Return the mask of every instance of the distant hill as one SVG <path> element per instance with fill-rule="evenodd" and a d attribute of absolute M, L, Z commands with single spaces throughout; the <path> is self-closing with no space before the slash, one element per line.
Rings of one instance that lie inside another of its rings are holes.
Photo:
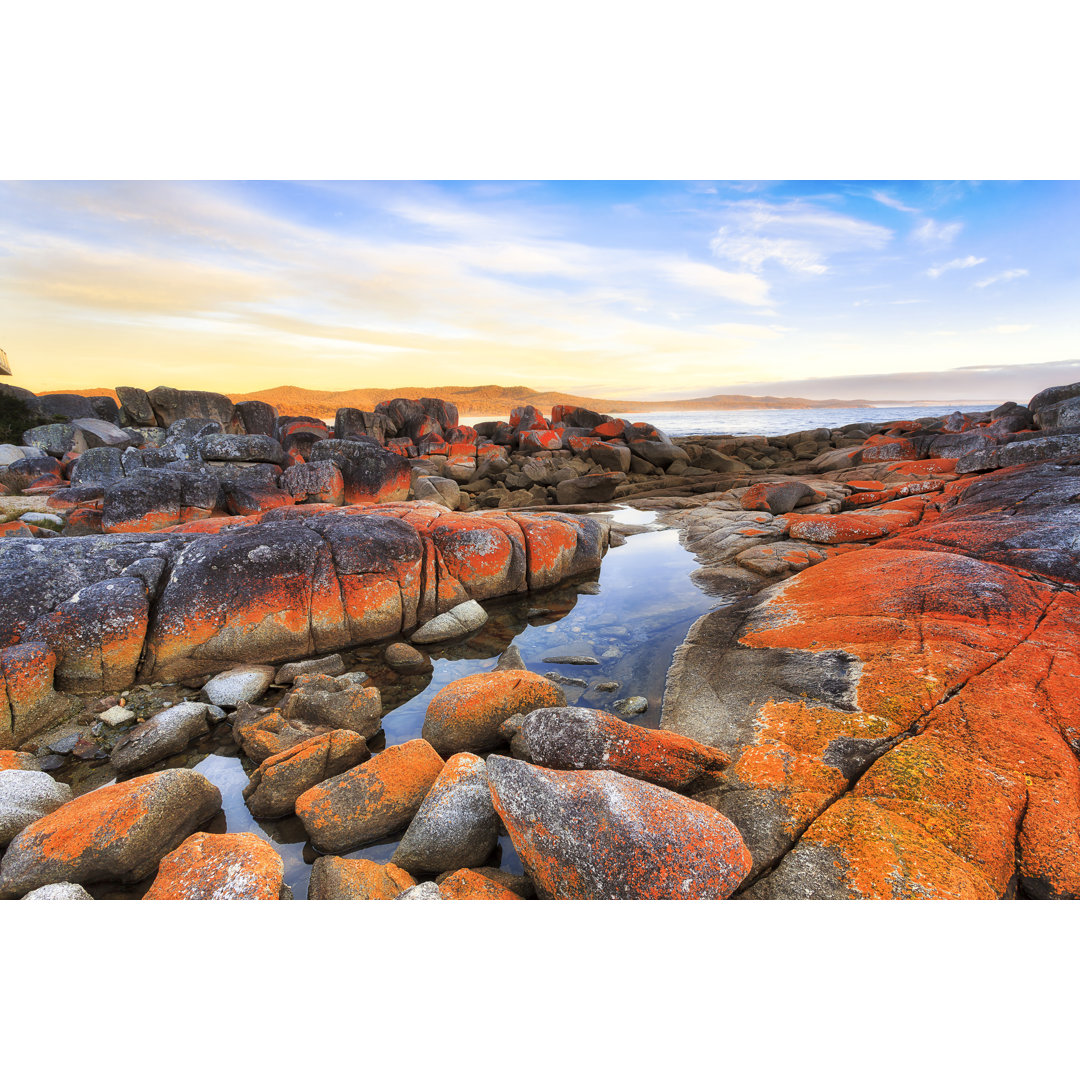
<path fill-rule="evenodd" d="M 331 391 L 311 390 L 291 385 L 228 395 L 233 401 L 260 400 L 273 405 L 284 415 L 307 415 L 331 418 L 339 407 L 353 407 L 370 411 L 380 401 L 400 397 L 408 398 L 429 397 L 441 398 L 456 404 L 462 416 L 507 415 L 512 408 L 521 405 L 533 405 L 546 411 L 556 404 L 584 407 L 602 413 L 617 414 L 671 411 L 709 411 L 721 409 L 792 409 L 864 407 L 874 403 L 867 399 L 813 399 L 790 397 L 723 395 L 663 401 L 650 401 L 598 398 L 548 391 L 537 391 L 526 386 L 510 387 L 488 385 L 467 387 L 460 386 L 377 388 Z M 109 396 L 116 400 L 116 392 L 108 387 L 69 391 L 49 391 L 81 394 L 87 396 Z"/>

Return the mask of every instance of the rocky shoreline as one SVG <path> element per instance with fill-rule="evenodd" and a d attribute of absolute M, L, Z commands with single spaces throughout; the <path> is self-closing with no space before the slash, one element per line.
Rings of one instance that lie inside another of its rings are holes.
<path fill-rule="evenodd" d="M 147 899 L 288 897 L 280 855 L 258 835 L 217 831 L 222 794 L 202 774 L 162 765 L 197 739 L 226 739 L 249 765 L 244 799 L 257 819 L 298 821 L 315 851 L 309 898 L 1076 897 L 1080 892 L 1080 720 L 1076 707 L 1077 497 L 1080 493 L 1080 384 L 989 412 L 762 438 L 669 438 L 655 428 L 577 409 L 515 409 L 507 422 L 464 427 L 446 401 L 395 399 L 368 411 L 340 409 L 333 425 L 204 392 L 118 388 L 118 398 L 39 397 L 5 386 L 37 418 L 18 445 L 0 446 L 0 580 L 0 845 L 0 896 L 87 899 L 101 884 L 139 884 Z M 660 511 L 702 563 L 701 583 L 732 602 L 696 622 L 669 671 L 661 731 L 650 731 L 601 710 L 571 708 L 558 682 L 525 669 L 511 649 L 494 671 L 453 681 L 431 700 L 421 737 L 385 747 L 380 690 L 340 654 L 365 644 L 401 673 L 431 667 L 425 648 L 471 633 L 488 618 L 483 603 L 585 580 L 625 531 L 596 513 L 616 504 Z M 48 774 L 74 755 L 118 778 L 79 794 Z M 340 856 L 400 834 L 391 863 Z M 524 876 L 488 865 L 501 835 L 520 856 Z"/>

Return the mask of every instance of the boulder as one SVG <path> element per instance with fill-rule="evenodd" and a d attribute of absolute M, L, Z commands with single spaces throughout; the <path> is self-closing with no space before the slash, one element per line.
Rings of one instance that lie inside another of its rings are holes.
<path fill-rule="evenodd" d="M 249 435 L 260 435 L 276 439 L 279 416 L 278 411 L 273 405 L 257 400 L 237 402 L 234 408 L 235 427 L 236 425 Z"/>
<path fill-rule="evenodd" d="M 24 432 L 22 438 L 25 445 L 36 448 L 53 457 L 59 458 L 69 453 L 81 454 L 89 447 L 85 435 L 71 423 L 54 423 L 31 428 Z"/>
<path fill-rule="evenodd" d="M 397 671 L 408 674 L 431 670 L 432 664 L 430 657 L 404 642 L 395 642 L 387 647 L 384 654 L 384 659 L 388 666 Z"/>
<path fill-rule="evenodd" d="M 175 850 L 161 859 L 156 877 L 143 900 L 277 900 L 281 898 L 284 882 L 283 860 L 266 840 L 248 832 L 220 834 L 200 832 L 190 836 Z"/>
<path fill-rule="evenodd" d="M 229 670 L 210 679 L 203 687 L 203 692 L 211 704 L 226 708 L 234 708 L 241 703 L 255 701 L 266 692 L 274 678 L 274 668 L 261 665 L 244 665 Z"/>
<path fill-rule="evenodd" d="M 0 772 L 0 847 L 7 845 L 23 828 L 56 810 L 71 798 L 71 788 L 66 784 L 58 782 L 44 772 L 28 769 L 7 769 Z"/>
<path fill-rule="evenodd" d="M 400 894 L 416 885 L 415 878 L 392 863 L 380 864 L 364 859 L 347 859 L 334 856 L 323 856 L 316 859 L 312 869 L 308 890 L 308 900 L 395 900 Z"/>
<path fill-rule="evenodd" d="M 340 470 L 332 461 L 318 461 L 296 464 L 286 469 L 282 475 L 281 487 L 299 501 L 340 506 L 344 503 L 345 497 L 344 481 Z"/>
<path fill-rule="evenodd" d="M 731 762 L 724 752 L 674 733 L 649 729 L 621 720 L 606 712 L 584 708 L 564 707 L 538 709 L 523 717 L 517 715 L 508 719 L 503 728 L 515 757 L 550 769 L 563 770 L 614 770 L 637 779 L 674 789 L 685 788 L 696 781 L 718 776 Z"/>
<path fill-rule="evenodd" d="M 498 818 L 493 807 L 484 761 L 475 755 L 461 752 L 448 759 L 395 850 L 393 858 L 395 864 L 414 874 L 426 875 L 483 865 L 494 850 L 498 837 Z"/>
<path fill-rule="evenodd" d="M 146 392 L 137 388 L 123 386 L 115 388 L 123 411 L 122 419 L 138 427 L 154 427 L 157 422 L 153 407 Z"/>
<path fill-rule="evenodd" d="M 530 671 L 506 670 L 472 675 L 452 682 L 437 693 L 429 704 L 423 726 L 422 735 L 440 754 L 446 755 L 465 750 L 486 750 L 499 745 L 505 740 L 501 728 L 504 721 L 515 714 L 525 714 L 540 708 L 565 706 L 566 700 L 563 691 L 548 679 Z"/>
<path fill-rule="evenodd" d="M 101 446 L 83 451 L 74 464 L 71 474 L 72 485 L 97 485 L 110 486 L 124 477 L 123 456 L 121 449 L 113 446 Z"/>
<path fill-rule="evenodd" d="M 429 620 L 411 635 L 411 641 L 418 643 L 429 643 L 453 639 L 472 632 L 484 624 L 489 616 L 475 600 L 468 600 Z"/>
<path fill-rule="evenodd" d="M 395 899 L 400 900 L 418 901 L 443 900 L 448 899 L 441 894 L 439 886 L 434 882 L 429 881 L 414 886 L 400 893 Z"/>
<path fill-rule="evenodd" d="M 393 834 L 410 822 L 442 770 L 443 762 L 431 745 L 421 738 L 389 747 L 370 761 L 312 787 L 297 799 L 296 812 L 316 848 L 325 852 L 345 851 Z"/>
<path fill-rule="evenodd" d="M 331 676 L 336 676 L 345 672 L 345 664 L 340 654 L 336 653 L 328 656 L 285 664 L 277 670 L 273 682 L 279 685 L 288 685 L 294 682 L 299 676 L 313 674 L 325 674 Z"/>
<path fill-rule="evenodd" d="M 658 787 L 609 771 L 557 772 L 495 755 L 487 760 L 495 807 L 541 899 L 723 899 L 735 892 L 751 868 L 751 857 L 734 824 L 710 807 Z"/>
<path fill-rule="evenodd" d="M 44 642 L 29 641 L 0 649 L 0 749 L 10 749 L 23 743 L 33 735 L 70 715 L 75 710 L 75 700 L 55 691 L 54 680 L 57 658 L 52 649 Z M 16 592 L 11 581 L 5 581 L 10 593 Z M 17 542 L 8 540 L 4 546 Z"/>
<path fill-rule="evenodd" d="M 615 472 L 625 473 L 630 469 L 632 453 L 629 447 L 621 443 L 600 441 L 588 447 L 588 456 L 603 469 Z"/>
<path fill-rule="evenodd" d="M 156 714 L 143 723 L 129 730 L 115 745 L 110 756 L 110 763 L 120 772 L 132 772 L 143 769 L 186 748 L 193 740 L 209 731 L 207 705 L 200 702 L 182 702 Z"/>
<path fill-rule="evenodd" d="M 381 727 L 382 706 L 380 690 L 375 686 L 359 685 L 347 675 L 337 678 L 325 675 L 303 675 L 294 685 L 294 689 L 281 701 L 281 710 L 285 718 L 337 729 L 347 729 L 367 738 L 373 737 Z"/>
<path fill-rule="evenodd" d="M 81 432 L 88 448 L 112 447 L 121 450 L 131 446 L 137 445 L 140 440 L 135 439 L 115 424 L 99 418 L 80 418 L 72 421 L 72 426 Z"/>
<path fill-rule="evenodd" d="M 765 511 L 775 515 L 788 514 L 801 502 L 814 495 L 814 490 L 802 482 L 792 481 L 781 483 L 766 483 L 756 484 L 749 487 L 740 499 L 740 504 L 745 511 Z"/>
<path fill-rule="evenodd" d="M 0 772 L 8 770 L 40 770 L 41 766 L 34 754 L 12 750 L 0 750 Z"/>
<path fill-rule="evenodd" d="M 97 414 L 90 400 L 81 395 L 73 394 L 56 393 L 52 394 L 39 395 L 36 400 L 36 406 L 43 416 L 58 416 L 70 421 L 79 418 L 96 418 Z"/>
<path fill-rule="evenodd" d="M 311 724 L 295 719 L 285 719 L 278 710 L 267 711 L 242 704 L 233 717 L 233 737 L 235 742 L 252 761 L 259 763 L 319 736 L 330 734 L 332 730 L 324 725 Z"/>
<path fill-rule="evenodd" d="M 281 445 L 269 435 L 253 434 L 213 434 L 200 437 L 197 441 L 198 450 L 203 460 L 210 461 L 265 463 L 282 466 L 286 463 L 285 453 Z"/>
<path fill-rule="evenodd" d="M 45 885 L 33 890 L 25 895 L 20 899 L 34 901 L 57 900 L 93 900 L 92 896 L 80 885 L 69 882 L 60 882 L 53 884 Z"/>
<path fill-rule="evenodd" d="M 10 844 L 0 864 L 0 897 L 16 897 L 43 885 L 64 882 L 87 885 L 98 881 L 137 882 L 155 871 L 162 857 L 221 809 L 221 794 L 203 775 L 181 768 L 143 776 L 97 789 L 75 799 L 23 829 Z"/>
<path fill-rule="evenodd" d="M 522 900 L 521 896 L 504 885 L 471 869 L 461 869 L 442 879 L 438 886 L 442 899 L 455 900 Z"/>
<path fill-rule="evenodd" d="M 253 816 L 263 819 L 281 818 L 293 814 L 297 798 L 314 785 L 365 761 L 370 756 L 364 738 L 351 731 L 337 730 L 307 740 L 264 760 L 253 773 L 243 795 Z"/>
<path fill-rule="evenodd" d="M 556 497 L 559 505 L 569 505 L 587 503 L 604 503 L 610 501 L 620 483 L 625 482 L 625 473 L 605 472 L 603 473 L 591 473 L 571 479 L 564 480 L 556 485 Z"/>
<path fill-rule="evenodd" d="M 221 394 L 205 391 L 191 391 L 159 386 L 149 391 L 147 397 L 152 407 L 158 426 L 166 428 L 181 419 L 207 419 L 218 422 L 223 429 L 229 426 L 233 418 L 234 406 L 230 399 Z"/>
<path fill-rule="evenodd" d="M 328 439 L 314 445 L 309 458 L 310 462 L 331 461 L 342 472 L 345 504 L 360 505 L 404 501 L 408 499 L 412 474 L 409 464 L 398 455 L 366 442 Z"/>
<path fill-rule="evenodd" d="M 115 483 L 106 490 L 103 505 L 102 530 L 107 533 L 126 532 L 150 532 L 179 524 L 181 519 L 181 474 L 160 470 L 138 469 L 136 475 Z"/>
<path fill-rule="evenodd" d="M 390 417 L 384 413 L 365 411 L 353 408 L 341 408 L 336 411 L 334 429 L 334 438 L 339 440 L 363 437 L 372 438 L 384 445 L 388 439 L 396 435 L 397 428 Z"/>

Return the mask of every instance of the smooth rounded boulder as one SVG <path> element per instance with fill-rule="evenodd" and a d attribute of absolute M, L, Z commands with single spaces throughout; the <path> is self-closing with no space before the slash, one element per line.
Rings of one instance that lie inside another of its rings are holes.
<path fill-rule="evenodd" d="M 332 853 L 346 851 L 370 841 L 392 835 L 411 821 L 445 764 L 431 745 L 421 738 L 406 743 L 389 747 L 370 761 L 314 786 L 297 799 L 295 810 L 314 845 L 321 851 Z"/>
<path fill-rule="evenodd" d="M 495 806 L 541 899 L 723 899 L 733 894 L 751 869 L 751 856 L 734 824 L 710 807 L 659 787 L 609 771 L 558 772 L 496 755 L 486 761 Z"/>
<path fill-rule="evenodd" d="M 566 701 L 563 691 L 548 679 L 527 670 L 508 670 L 477 674 L 454 681 L 438 692 L 429 704 L 421 734 L 440 754 L 447 755 L 466 750 L 476 751 L 494 748 L 505 740 L 500 728 L 506 719 L 517 713 L 525 714 L 540 708 L 564 706 Z"/>
<path fill-rule="evenodd" d="M 573 707 L 537 709 L 523 718 L 511 717 L 504 725 L 504 733 L 509 735 L 513 755 L 534 764 L 557 770 L 614 770 L 628 776 L 672 789 L 684 788 L 700 779 L 719 774 L 731 762 L 726 754 L 687 737 L 670 732 L 645 728 L 622 720 L 604 711 Z"/>
<path fill-rule="evenodd" d="M 199 826 L 214 816 L 221 809 L 221 795 L 217 787 L 198 772 L 174 768 L 94 790 L 77 798 L 23 829 L 9 846 L 0 865 L 0 898 L 15 897 L 43 885 L 64 882 L 83 884 L 105 881 L 129 883 L 144 879 L 156 869 L 162 857 Z"/>
<path fill-rule="evenodd" d="M 251 833 L 214 834 L 199 832 L 189 837 L 175 850 L 161 859 L 155 879 L 143 900 L 277 900 L 282 898 L 284 868 L 282 859 L 267 841 Z"/>
<path fill-rule="evenodd" d="M 120 772 L 133 772 L 147 767 L 182 750 L 191 742 L 209 730 L 207 705 L 200 702 L 182 702 L 159 713 L 125 733 L 115 745 L 110 756 L 111 764 Z"/>
<path fill-rule="evenodd" d="M 0 846 L 6 845 L 25 827 L 59 808 L 71 798 L 70 786 L 57 781 L 44 772 L 26 769 L 9 769 L 0 772 Z"/>
<path fill-rule="evenodd" d="M 395 864 L 412 873 L 434 874 L 482 865 L 494 850 L 498 837 L 498 819 L 493 806 L 485 765 L 482 759 L 472 754 L 462 753 L 449 758 L 406 831 L 393 856 Z"/>

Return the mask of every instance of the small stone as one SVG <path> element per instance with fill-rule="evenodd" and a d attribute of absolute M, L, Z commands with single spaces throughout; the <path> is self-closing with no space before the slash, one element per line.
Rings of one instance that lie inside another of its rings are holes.
<path fill-rule="evenodd" d="M 620 688 L 621 684 L 616 681 L 603 681 L 595 684 L 593 688 L 596 692 L 611 693 L 615 692 Z"/>
<path fill-rule="evenodd" d="M 646 697 L 640 696 L 632 696 L 627 698 L 615 701 L 612 706 L 620 715 L 627 716 L 637 715 L 647 711 L 649 707 L 649 703 Z"/>
<path fill-rule="evenodd" d="M 66 760 L 65 756 L 53 753 L 42 756 L 37 759 L 38 767 L 43 771 L 50 772 L 55 771 L 61 768 L 66 764 Z"/>
<path fill-rule="evenodd" d="M 419 643 L 427 643 L 446 640 L 462 636 L 477 629 L 487 621 L 488 615 L 476 600 L 469 600 L 430 620 L 412 635 L 411 641 Z"/>
<path fill-rule="evenodd" d="M 412 887 L 399 894 L 395 899 L 400 900 L 443 900 L 447 899 L 441 893 L 438 885 L 431 880 Z"/>
<path fill-rule="evenodd" d="M 48 749 L 54 753 L 64 755 L 71 753 L 81 737 L 79 734 L 72 734 L 58 739 L 48 745 Z"/>
<path fill-rule="evenodd" d="M 203 691 L 211 704 L 221 707 L 235 707 L 241 703 L 255 701 L 265 693 L 275 676 L 274 668 L 262 665 L 244 665 L 232 669 L 214 677 L 204 685 Z"/>
<path fill-rule="evenodd" d="M 583 679 L 565 676 L 553 671 L 544 672 L 544 677 L 552 681 L 565 685 L 578 686 L 584 688 L 588 685 L 587 680 Z"/>
<path fill-rule="evenodd" d="M 599 665 L 599 660 L 590 656 L 578 655 L 556 656 L 547 656 L 543 658 L 542 663 L 556 663 L 566 665 Z"/>
<path fill-rule="evenodd" d="M 216 705 L 207 705 L 207 716 L 216 721 L 221 721 L 227 718 L 227 714 L 224 709 Z"/>
<path fill-rule="evenodd" d="M 98 714 L 99 719 L 109 726 L 114 727 L 133 721 L 136 717 L 136 713 L 129 709 L 117 705 L 108 709 L 104 712 Z"/>

